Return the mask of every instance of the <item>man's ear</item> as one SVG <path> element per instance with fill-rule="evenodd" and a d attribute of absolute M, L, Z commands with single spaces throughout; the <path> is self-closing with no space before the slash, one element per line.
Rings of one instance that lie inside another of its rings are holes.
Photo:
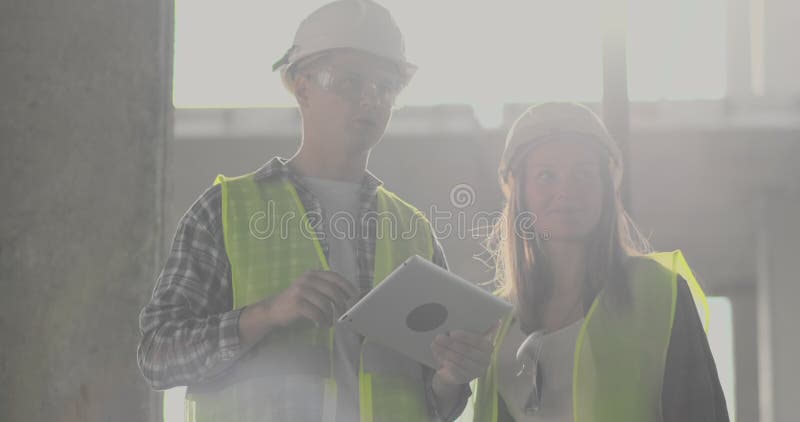
<path fill-rule="evenodd" d="M 303 75 L 297 75 L 294 79 L 293 83 L 293 87 L 292 91 L 299 105 L 304 108 L 308 106 L 309 98 L 309 80 Z"/>

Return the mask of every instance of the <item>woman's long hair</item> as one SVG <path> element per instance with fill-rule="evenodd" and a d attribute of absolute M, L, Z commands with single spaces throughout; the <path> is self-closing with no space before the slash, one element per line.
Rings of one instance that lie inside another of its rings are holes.
<path fill-rule="evenodd" d="M 550 299 L 554 281 L 548 269 L 548 263 L 540 244 L 548 240 L 534 228 L 534 233 L 524 232 L 525 214 L 529 212 L 525 207 L 524 187 L 520 181 L 524 179 L 525 171 L 524 164 L 518 164 L 501 182 L 506 201 L 500 218 L 496 223 L 487 242 L 488 249 L 492 256 L 496 270 L 494 282 L 499 287 L 498 294 L 512 302 L 522 323 L 530 327 L 540 327 L 543 305 Z M 586 277 L 583 286 L 584 314 L 597 294 L 604 288 L 613 306 L 624 306 L 629 303 L 629 291 L 624 269 L 627 257 L 640 255 L 650 251 L 649 243 L 640 233 L 626 212 L 620 198 L 619 186 L 621 179 L 621 168 L 616 166 L 609 156 L 599 153 L 603 190 L 603 205 L 599 223 L 590 235 Z"/>

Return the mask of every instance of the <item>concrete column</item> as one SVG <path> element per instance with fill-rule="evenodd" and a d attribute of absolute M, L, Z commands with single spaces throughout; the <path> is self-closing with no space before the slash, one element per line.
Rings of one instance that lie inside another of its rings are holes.
<path fill-rule="evenodd" d="M 630 103 L 628 93 L 627 58 L 627 21 L 626 2 L 619 0 L 607 0 L 603 1 L 602 44 L 603 86 L 602 111 L 603 121 L 619 147 L 622 155 L 622 160 L 627 166 L 630 162 Z M 627 211 L 634 214 L 629 176 L 629 172 L 625 171 L 623 175 L 622 183 L 620 188 L 622 201 Z"/>
<path fill-rule="evenodd" d="M 162 254 L 162 196 L 164 156 L 171 123 L 172 0 L 59 0 L 13 0 L 0 2 L 0 202 L 0 421 L 145 421 L 152 417 L 150 392 L 138 373 L 135 350 L 138 339 L 137 313 L 150 294 Z"/>
<path fill-rule="evenodd" d="M 769 422 L 797 420 L 798 391 L 797 382 L 800 377 L 800 366 L 798 362 L 800 347 L 796 311 L 800 294 L 800 274 L 797 254 L 800 249 L 800 193 L 777 192 L 769 194 L 764 200 L 761 212 L 758 246 L 758 283 L 757 290 L 759 381 L 759 422 Z"/>
<path fill-rule="evenodd" d="M 756 296 L 754 286 L 748 284 L 734 290 L 725 294 L 731 301 L 733 310 L 735 381 L 735 397 L 726 397 L 727 401 L 735 400 L 735 416 L 737 421 L 759 422 L 759 415 L 758 394 L 758 359 Z"/>

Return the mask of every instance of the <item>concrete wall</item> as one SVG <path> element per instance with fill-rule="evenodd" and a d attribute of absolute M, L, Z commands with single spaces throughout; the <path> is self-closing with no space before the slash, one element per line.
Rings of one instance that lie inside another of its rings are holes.
<path fill-rule="evenodd" d="M 0 2 L 0 181 L 0 317 L 0 421 L 144 421 L 150 416 L 151 396 L 136 367 L 135 348 L 138 340 L 137 313 L 152 289 L 161 243 L 163 156 L 170 120 L 169 101 L 171 65 L 171 1 L 71 0 L 54 1 L 30 0 Z"/>

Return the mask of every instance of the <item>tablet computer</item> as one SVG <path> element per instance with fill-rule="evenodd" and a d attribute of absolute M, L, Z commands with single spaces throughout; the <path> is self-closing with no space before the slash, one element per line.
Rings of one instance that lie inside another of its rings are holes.
<path fill-rule="evenodd" d="M 373 289 L 340 317 L 337 324 L 346 324 L 370 340 L 391 348 L 431 368 L 438 367 L 430 348 L 435 336 L 453 330 L 463 330 L 479 333 L 485 332 L 511 311 L 512 307 L 509 303 L 429 261 L 417 255 L 411 257 L 389 274 L 386 279 Z"/>

